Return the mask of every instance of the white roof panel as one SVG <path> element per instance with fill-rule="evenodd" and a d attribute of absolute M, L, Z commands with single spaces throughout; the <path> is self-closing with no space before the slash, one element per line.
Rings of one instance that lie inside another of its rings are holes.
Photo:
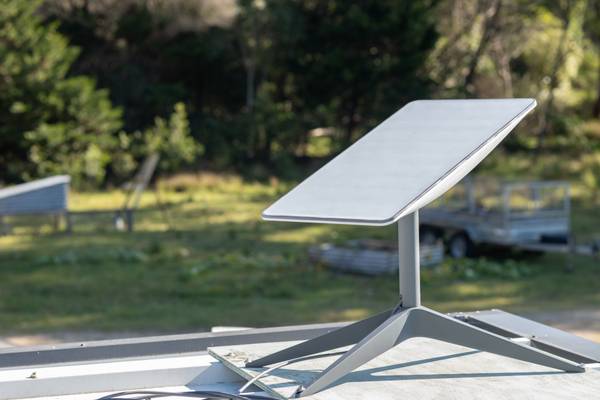
<path fill-rule="evenodd" d="M 536 104 L 535 99 L 489 99 L 485 100 L 423 100 L 411 102 L 395 113 L 276 202 L 263 212 L 263 218 L 270 220 L 375 225 L 386 225 L 394 222 L 403 216 L 424 206 L 445 192 L 475 167 L 514 127 Z"/>

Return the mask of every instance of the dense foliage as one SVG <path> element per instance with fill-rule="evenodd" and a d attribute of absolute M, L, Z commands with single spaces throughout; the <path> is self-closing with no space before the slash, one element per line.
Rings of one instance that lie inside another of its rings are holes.
<path fill-rule="evenodd" d="M 74 67 L 74 72 L 96 76 L 99 84 L 110 89 L 112 100 L 124 110 L 125 130 L 135 130 L 151 122 L 156 114 L 164 114 L 171 103 L 182 100 L 188 105 L 193 136 L 206 148 L 203 159 L 218 167 L 235 167 L 262 164 L 279 173 L 290 170 L 294 162 L 304 157 L 311 131 L 324 126 L 334 133 L 336 146 L 343 146 L 355 139 L 369 126 L 405 102 L 427 94 L 429 81 L 422 67 L 437 38 L 434 28 L 432 1 L 426 0 L 407 2 L 373 0 L 350 6 L 341 1 L 255 1 L 241 0 L 237 2 L 152 2 L 140 1 L 104 2 L 101 6 L 83 2 L 47 1 L 43 11 L 49 20 L 60 21 L 61 31 L 83 50 Z M 224 9 L 234 9 L 233 16 L 219 18 Z M 213 3 L 214 7 L 194 8 L 203 3 Z"/>
<path fill-rule="evenodd" d="M 67 170 L 100 178 L 109 153 L 115 148 L 115 135 L 121 128 L 121 110 L 112 107 L 107 90 L 96 90 L 93 78 L 67 75 L 70 67 L 78 54 L 77 49 L 68 46 L 67 39 L 57 32 L 57 24 L 41 24 L 41 18 L 35 14 L 36 2 L 4 1 L 0 5 L 0 57 L 2 64 L 0 71 L 0 148 L 0 167 L 3 177 L 7 179 L 54 173 Z"/>
<path fill-rule="evenodd" d="M 596 151 L 600 149 L 600 124 L 592 122 L 600 116 L 600 2 L 596 0 L 418 0 L 412 1 L 370 0 L 349 3 L 341 0 L 46 0 L 39 2 L 1 0 L 0 26 L 1 81 L 0 180 L 8 181 L 65 171 L 95 184 L 126 177 L 149 150 L 149 131 L 160 137 L 163 167 L 173 172 L 184 161 L 202 162 L 217 168 L 235 168 L 249 174 L 288 173 L 315 154 L 312 150 L 316 135 L 329 137 L 328 147 L 315 152 L 328 157 L 361 136 L 368 128 L 411 99 L 427 97 L 535 97 L 539 104 L 536 114 L 505 146 L 508 151 L 538 155 L 542 153 L 573 157 L 579 163 L 577 170 L 592 189 L 598 180 Z M 174 104 L 180 102 L 178 118 L 187 112 L 185 126 L 166 122 Z"/>
<path fill-rule="evenodd" d="M 0 56 L 2 63 L 0 70 L 0 159 L 0 179 L 11 180 L 62 173 L 69 173 L 79 185 L 94 186 L 102 182 L 108 170 L 116 177 L 127 177 L 136 166 L 136 161 L 153 152 L 165 153 L 165 161 L 172 167 L 182 160 L 191 161 L 197 147 L 190 136 L 185 106 L 178 103 L 168 123 L 159 118 L 155 119 L 155 125 L 142 134 L 129 135 L 122 130 L 122 110 L 112 105 L 107 89 L 97 89 L 93 78 L 70 74 L 71 67 L 79 54 L 79 50 L 69 45 L 67 39 L 57 31 L 58 23 L 45 23 L 37 13 L 39 2 L 3 0 L 0 7 Z"/>

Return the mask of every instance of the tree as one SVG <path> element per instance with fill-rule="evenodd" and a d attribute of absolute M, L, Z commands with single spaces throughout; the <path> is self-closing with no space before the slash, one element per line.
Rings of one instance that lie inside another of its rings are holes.
<path fill-rule="evenodd" d="M 469 92 L 473 92 L 473 87 L 472 89 L 477 68 L 482 57 L 493 38 L 495 36 L 500 25 L 500 20 L 502 5 L 502 0 L 492 0 L 485 6 L 483 28 L 476 49 L 471 58 L 464 81 L 464 87 Z"/>
<path fill-rule="evenodd" d="M 203 9 L 198 5 L 212 3 L 189 0 L 161 0 L 150 2 L 139 0 L 108 0 L 100 2 L 65 0 L 46 0 L 45 15 L 61 21 L 61 31 L 85 50 L 74 66 L 79 73 L 94 74 L 101 86 L 110 88 L 112 101 L 124 108 L 125 129 L 138 132 L 151 123 L 155 115 L 164 115 L 174 102 L 183 100 L 188 106 L 192 131 L 202 133 L 206 159 L 221 167 L 239 167 L 253 162 L 273 166 L 286 158 L 292 159 L 301 154 L 311 129 L 326 126 L 336 132 L 336 144 L 348 145 L 376 121 L 388 115 L 413 98 L 427 96 L 428 78 L 423 65 L 436 39 L 433 9 L 437 0 L 417 0 L 408 2 L 370 0 L 351 4 L 338 0 L 301 0 L 291 1 L 261 0 L 213 1 L 214 10 Z M 209 22 L 217 12 L 231 18 L 219 18 L 224 23 Z"/>
<path fill-rule="evenodd" d="M 437 10 L 437 15 L 440 37 L 435 49 L 431 54 L 428 66 L 432 78 L 437 83 L 439 96 L 497 97 L 502 96 L 513 97 L 515 89 L 513 78 L 512 64 L 523 52 L 528 38 L 534 35 L 537 28 L 534 24 L 536 9 L 540 0 L 457 0 L 443 2 Z"/>
<path fill-rule="evenodd" d="M 322 122 L 340 129 L 342 142 L 346 145 L 356 139 L 358 132 L 363 130 L 377 120 L 389 114 L 411 99 L 422 96 L 427 92 L 427 78 L 423 72 L 424 63 L 437 38 L 432 11 L 435 1 L 414 1 L 372 0 L 348 3 L 344 1 L 305 0 L 290 2 L 269 1 L 265 7 L 272 17 L 270 63 L 278 68 L 269 70 L 269 79 L 277 84 L 281 96 L 293 100 L 297 112 L 303 113 L 310 109 L 315 117 L 320 114 L 329 120 Z"/>
<path fill-rule="evenodd" d="M 161 157 L 161 168 L 163 172 L 171 172 L 175 171 L 184 163 L 193 161 L 196 155 L 200 152 L 201 148 L 190 135 L 190 131 L 188 119 L 185 106 L 182 102 L 175 104 L 173 112 L 168 121 L 156 116 L 154 126 L 146 130 L 143 135 L 143 141 L 142 152 L 145 157 L 151 154 L 159 154 Z"/>
<path fill-rule="evenodd" d="M 512 150 L 537 148 L 538 152 L 575 142 L 575 135 L 567 136 L 575 132 L 578 118 L 584 116 L 595 91 L 590 86 L 596 84 L 596 69 L 589 43 L 594 41 L 594 27 L 598 22 L 598 13 L 594 11 L 594 0 L 446 0 L 441 3 L 437 14 L 440 38 L 429 59 L 428 68 L 439 89 L 435 95 L 443 97 L 535 97 L 539 104 L 533 119 L 526 121 L 519 131 L 524 134 L 513 135 L 505 145 Z M 587 41 L 583 39 L 584 21 L 587 25 Z"/>
<path fill-rule="evenodd" d="M 217 166 L 231 166 L 245 150 L 239 148 L 246 145 L 247 116 L 243 112 L 245 101 L 245 69 L 240 56 L 238 31 L 231 27 L 238 14 L 235 0 L 159 0 L 155 1 L 135 0 L 104 0 L 100 1 L 60 0 L 46 0 L 41 11 L 48 19 L 60 22 L 59 30 L 83 51 L 73 66 L 74 73 L 93 75 L 100 86 L 109 89 L 112 103 L 123 108 L 124 129 L 130 132 L 141 131 L 154 123 L 156 115 L 168 115 L 174 103 L 182 101 L 186 104 L 192 133 L 201 132 L 205 158 L 218 161 Z"/>
<path fill-rule="evenodd" d="M 591 41 L 595 48 L 597 60 L 596 89 L 596 98 L 593 105 L 592 112 L 592 116 L 595 118 L 600 118 L 600 0 L 588 0 L 588 7 L 585 14 L 584 31 L 585 35 Z"/>
<path fill-rule="evenodd" d="M 118 146 L 117 136 L 121 126 L 121 110 L 113 107 L 106 91 L 96 89 L 94 80 L 83 76 L 68 76 L 70 68 L 78 54 L 78 49 L 70 46 L 65 38 L 57 32 L 57 24 L 44 25 L 36 12 L 40 1 L 0 0 L 0 7 L 0 91 L 0 167 L 0 179 L 11 180 L 56 173 L 69 173 L 76 179 L 91 179 L 95 183 L 103 179 L 106 164 L 110 161 L 111 154 Z"/>
<path fill-rule="evenodd" d="M 547 95 L 545 100 L 542 104 L 539 114 L 539 122 L 537 130 L 538 142 L 537 147 L 539 151 L 544 145 L 545 139 L 549 131 L 549 115 L 553 110 L 556 96 L 555 92 L 559 85 L 560 81 L 559 75 L 564 65 L 569 49 L 568 42 L 571 29 L 577 20 L 583 18 L 585 4 L 585 0 L 549 0 L 544 2 L 543 6 L 558 20 L 560 33 L 557 46 L 551 62 L 551 67 L 548 76 L 548 84 L 546 89 Z"/>

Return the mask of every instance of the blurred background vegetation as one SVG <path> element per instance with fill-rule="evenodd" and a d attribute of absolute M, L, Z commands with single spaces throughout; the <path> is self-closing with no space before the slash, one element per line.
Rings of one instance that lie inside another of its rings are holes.
<path fill-rule="evenodd" d="M 74 235 L 48 234 L 48 226 L 14 230 L 16 235 L 0 237 L 0 332 L 46 332 L 52 330 L 162 330 L 197 329 L 219 324 L 266 325 L 360 318 L 393 303 L 397 296 L 395 279 L 337 275 L 309 262 L 306 251 L 311 244 L 367 237 L 390 238 L 394 231 L 317 225 L 265 224 L 258 221 L 261 209 L 408 101 L 420 98 L 535 97 L 539 106 L 483 165 L 479 172 L 506 178 L 565 179 L 573 183 L 573 228 L 578 236 L 591 237 L 600 225 L 597 207 L 600 195 L 600 0 L 367 0 L 356 2 L 333 0 L 0 0 L 0 183 L 7 185 L 59 173 L 72 176 L 71 210 L 119 208 L 124 197 L 116 188 L 128 179 L 150 153 L 161 153 L 160 177 L 154 180 L 170 210 L 171 226 L 165 222 L 148 192 L 141 198 L 143 215 L 132 235 L 79 221 Z M 519 311 L 596 307 L 600 299 L 600 275 L 593 259 L 577 257 L 575 273 L 566 274 L 562 256 L 546 255 L 540 258 L 504 253 L 494 259 L 461 260 L 424 273 L 424 302 L 445 311 L 498 307 Z"/>
<path fill-rule="evenodd" d="M 259 180 L 271 175 L 295 179 L 312 160 L 331 156 L 365 133 L 369 128 L 413 98 L 534 97 L 540 102 L 536 114 L 503 146 L 508 153 L 559 154 L 575 162 L 573 173 L 585 174 L 585 184 L 597 191 L 600 129 L 600 2 L 596 0 L 422 0 L 406 2 L 371 0 L 353 4 L 332 0 L 280 1 L 254 0 L 56 0 L 34 1 L 2 0 L 0 15 L 1 92 L 0 181 L 11 182 L 60 172 L 72 174 L 79 186 L 97 187 L 117 182 L 129 176 L 150 146 L 149 136 L 165 129 L 165 118 L 183 130 L 167 144 L 166 172 L 173 172 L 187 161 L 194 167 L 236 171 Z M 549 162 L 543 173 L 550 176 L 562 173 Z"/>

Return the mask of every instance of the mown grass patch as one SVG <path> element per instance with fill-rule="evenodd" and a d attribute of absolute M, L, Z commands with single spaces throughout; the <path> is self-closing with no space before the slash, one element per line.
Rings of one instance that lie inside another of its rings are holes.
<path fill-rule="evenodd" d="M 267 183 L 247 183 L 236 177 L 185 175 L 161 183 L 161 200 L 168 205 L 168 218 L 156 207 L 153 193 L 144 194 L 134 234 L 114 231 L 110 217 L 76 219 L 74 234 L 53 233 L 48 224 L 41 229 L 17 225 L 14 235 L 0 237 L 0 333 L 32 333 L 64 330 L 149 331 L 176 332 L 202 330 L 215 325 L 264 326 L 355 319 L 394 305 L 398 292 L 396 275 L 373 278 L 335 273 L 308 260 L 307 251 L 310 245 L 324 241 L 340 243 L 355 238 L 394 239 L 395 228 L 372 228 L 263 222 L 258 219 L 263 208 L 291 186 L 274 180 Z M 547 255 L 540 257 L 523 256 L 515 253 L 495 259 L 448 262 L 433 270 L 423 270 L 423 303 L 443 311 L 462 311 L 495 307 L 516 311 L 527 311 L 592 307 L 600 303 L 600 270 L 592 258 L 576 257 L 574 272 L 565 272 L 563 255 Z M 111 208 L 119 207 L 124 196 L 117 190 L 98 193 L 73 193 L 70 200 L 74 209 Z M 587 229 L 600 219 L 592 209 L 575 210 L 576 219 Z"/>

